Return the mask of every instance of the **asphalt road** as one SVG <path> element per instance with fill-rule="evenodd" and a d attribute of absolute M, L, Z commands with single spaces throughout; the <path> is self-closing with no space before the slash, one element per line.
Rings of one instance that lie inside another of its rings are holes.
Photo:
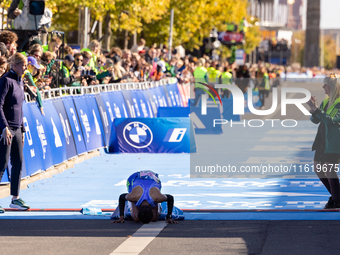
<path fill-rule="evenodd" d="M 284 255 L 298 254 L 300 255 L 339 254 L 338 241 L 338 234 L 340 230 L 340 221 L 183 221 L 178 224 L 167 225 L 154 240 L 142 250 L 141 254 L 155 254 L 159 255 L 166 254 L 221 254 Z M 142 224 L 127 222 L 123 224 L 111 224 L 110 221 L 100 220 L 1 220 L 0 239 L 0 254 L 12 255 L 16 254 L 37 255 L 55 254 L 72 255 L 91 255 L 96 254 L 109 255 L 133 234 Z"/>

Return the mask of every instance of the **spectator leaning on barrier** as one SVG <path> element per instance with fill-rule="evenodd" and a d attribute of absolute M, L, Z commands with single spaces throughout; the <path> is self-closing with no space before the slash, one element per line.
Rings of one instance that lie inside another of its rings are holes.
<path fill-rule="evenodd" d="M 88 48 L 84 48 L 80 51 L 83 52 L 87 52 L 91 53 L 91 58 L 87 64 L 97 73 L 96 65 L 97 59 L 100 55 L 100 43 L 96 40 L 92 40 L 88 46 Z"/>
<path fill-rule="evenodd" d="M 31 94 L 31 96 L 35 98 L 37 102 L 42 115 L 45 115 L 43 109 L 43 105 L 41 95 L 38 87 L 36 83 L 37 81 L 36 74 L 37 76 L 39 69 L 40 71 L 40 66 L 37 62 L 35 58 L 31 56 L 30 55 L 27 59 L 27 69 L 24 73 L 24 78 L 28 83 L 29 88 L 27 88 L 29 93 Z"/>
<path fill-rule="evenodd" d="M 0 33 L 0 42 L 2 42 L 6 45 L 7 51 L 7 57 L 8 57 L 16 53 L 16 42 L 18 39 L 17 35 L 14 33 L 10 31 L 5 30 Z"/>
<path fill-rule="evenodd" d="M 20 210 L 26 210 L 30 208 L 19 196 L 21 177 L 21 173 L 24 159 L 23 154 L 23 150 L 25 135 L 25 129 L 23 121 L 23 110 L 24 94 L 22 76 L 27 68 L 27 61 L 25 56 L 20 53 L 15 53 L 10 60 L 11 70 L 4 75 L 0 80 L 0 130 L 2 130 L 2 134 L 0 140 L 0 181 L 7 167 L 9 159 L 11 159 L 11 184 L 10 188 L 12 197 L 10 208 L 16 208 Z M 0 213 L 4 213 L 4 209 L 0 208 Z"/>
<path fill-rule="evenodd" d="M 71 55 L 66 55 L 63 63 L 64 63 L 62 70 L 62 79 L 61 83 L 62 85 L 71 86 L 82 86 L 80 85 L 86 86 L 86 80 L 82 80 L 82 82 L 80 82 L 80 80 L 81 76 L 80 71 L 77 70 L 75 73 L 72 73 L 71 70 L 74 64 L 74 57 Z"/>

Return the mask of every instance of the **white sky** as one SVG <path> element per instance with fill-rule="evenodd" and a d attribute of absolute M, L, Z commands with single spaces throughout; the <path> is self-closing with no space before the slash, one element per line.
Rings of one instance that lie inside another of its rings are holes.
<path fill-rule="evenodd" d="M 340 29 L 340 0 L 321 0 L 321 16 L 320 27 L 323 29 L 333 28 L 337 28 Z"/>
<path fill-rule="evenodd" d="M 321 2 L 321 13 L 320 28 L 323 29 L 340 29 L 340 0 L 320 0 Z M 306 9 L 307 1 L 309 0 L 303 0 L 303 9 L 304 7 L 303 16 L 303 28 L 305 31 L 306 25 Z"/>

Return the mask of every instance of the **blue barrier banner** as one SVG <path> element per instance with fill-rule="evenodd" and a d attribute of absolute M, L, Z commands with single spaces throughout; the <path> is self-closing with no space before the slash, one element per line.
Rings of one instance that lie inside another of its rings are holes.
<path fill-rule="evenodd" d="M 169 84 L 165 86 L 165 88 L 167 91 L 169 96 L 172 103 L 172 106 L 176 107 L 180 107 L 183 106 L 182 97 L 181 99 L 180 93 L 178 88 L 177 83 L 173 84 Z"/>
<path fill-rule="evenodd" d="M 125 102 L 123 95 L 121 91 L 114 91 L 112 92 L 107 92 L 108 96 L 113 112 L 114 116 L 118 118 L 126 118 L 130 117 L 128 110 L 128 108 Z"/>
<path fill-rule="evenodd" d="M 95 98 L 98 108 L 99 112 L 102 123 L 102 126 L 104 130 L 103 134 L 104 134 L 105 145 L 106 147 L 109 143 L 109 140 L 112 126 L 113 120 L 113 116 L 112 112 L 111 107 L 109 109 L 111 110 L 111 114 L 108 110 L 107 112 L 107 107 L 104 102 L 101 96 L 101 94 L 97 94 L 96 93 Z M 110 113 L 112 116 L 112 121 L 109 120 L 111 120 Z"/>
<path fill-rule="evenodd" d="M 37 130 L 37 137 L 33 136 L 33 131 L 32 134 L 33 140 L 37 139 L 40 143 L 41 148 L 40 159 L 43 163 L 43 169 L 45 170 L 54 165 L 53 163 L 54 161 L 52 155 L 52 145 L 49 138 L 48 138 L 53 131 L 53 129 L 48 129 L 45 125 L 45 120 L 48 116 L 42 116 L 42 115 L 36 103 L 28 103 L 27 105 L 29 111 L 31 115 L 32 125 L 31 130 Z M 43 101 L 44 106 L 44 110 L 46 113 L 49 109 L 45 108 L 46 101 Z M 30 169 L 29 172 L 31 172 Z"/>
<path fill-rule="evenodd" d="M 1 180 L 0 179 L 0 183 L 8 183 L 9 182 L 9 178 L 8 171 L 6 168 L 5 170 Z"/>
<path fill-rule="evenodd" d="M 76 147 L 73 134 L 70 125 L 68 117 L 64 106 L 62 98 L 58 98 L 53 100 L 53 103 L 55 108 L 57 112 L 61 123 L 65 138 L 66 146 L 67 159 L 74 158 L 77 154 Z"/>
<path fill-rule="evenodd" d="M 129 117 L 134 118 L 136 117 L 136 111 L 137 111 L 133 102 L 133 98 L 132 98 L 130 90 L 124 90 L 120 92 L 122 93 L 122 94 L 129 113 Z"/>
<path fill-rule="evenodd" d="M 73 135 L 77 153 L 79 155 L 84 153 L 87 151 L 85 145 L 84 138 L 81 127 L 81 123 L 78 117 L 77 111 L 72 98 L 71 96 L 67 96 L 62 98 L 62 102 L 63 102 L 68 119 Z"/>
<path fill-rule="evenodd" d="M 102 129 L 99 114 L 96 115 L 94 108 L 95 106 L 97 109 L 97 105 L 92 105 L 96 103 L 93 96 L 91 101 L 91 97 L 90 97 L 86 96 L 72 96 L 80 121 L 82 125 L 81 126 L 83 131 L 85 143 L 88 152 L 102 147 L 103 147 L 104 143 L 102 135 Z M 98 113 L 98 109 L 97 110 Z"/>
<path fill-rule="evenodd" d="M 190 111 L 190 107 L 159 107 L 158 110 L 157 117 L 189 117 Z"/>
<path fill-rule="evenodd" d="M 106 137 L 107 144 L 110 145 L 114 143 L 115 142 L 111 142 L 111 137 L 115 138 L 116 136 L 115 130 L 114 127 L 114 120 L 116 117 L 115 118 L 113 107 L 110 101 L 109 95 L 111 95 L 107 92 L 102 92 L 101 91 L 100 96 L 102 99 L 103 103 L 105 106 L 106 112 L 108 117 L 109 129 L 109 135 L 110 136 Z M 109 147 L 108 149 L 110 153 L 111 148 Z M 112 149 L 113 151 L 113 148 Z"/>
<path fill-rule="evenodd" d="M 223 133 L 222 129 L 222 125 L 216 125 L 215 127 L 213 126 L 214 122 L 214 119 L 222 119 L 221 113 L 219 107 L 207 107 L 207 114 L 202 116 L 201 111 L 201 107 L 197 107 L 191 106 L 190 109 L 190 118 L 194 126 L 196 135 L 197 134 L 219 134 Z"/>
<path fill-rule="evenodd" d="M 145 99 L 144 92 L 143 94 L 142 90 L 131 90 L 130 92 L 133 102 L 134 108 L 135 106 L 136 117 L 138 118 L 145 117 L 143 118 L 148 118 L 153 117 L 152 109 L 151 108 L 149 103 L 148 105 L 148 101 Z"/>
<path fill-rule="evenodd" d="M 97 101 L 94 95 L 88 94 L 90 95 L 85 95 L 85 97 L 86 103 L 90 113 L 92 112 L 92 117 L 93 117 L 96 130 L 96 134 L 97 132 L 98 125 L 99 127 L 102 138 L 101 140 L 102 142 L 100 147 L 106 146 L 105 135 L 104 126 L 103 122 L 107 128 L 108 124 L 107 117 L 106 120 L 102 120 L 101 117 L 98 106 Z"/>
<path fill-rule="evenodd" d="M 135 153 L 190 153 L 190 118 L 130 118 L 126 119 L 114 119 L 115 127 L 117 135 L 118 147 L 114 148 L 114 152 Z"/>
<path fill-rule="evenodd" d="M 223 98 L 221 99 L 222 103 L 222 118 L 229 121 L 230 120 L 236 121 L 240 121 L 240 115 L 233 115 L 233 99 L 231 98 Z M 212 100 L 211 101 L 212 103 Z"/>
<path fill-rule="evenodd" d="M 147 100 L 149 108 L 151 108 L 153 113 L 153 116 L 157 116 L 157 114 L 158 102 L 155 94 L 149 89 L 147 90 L 143 90 L 142 93 L 143 93 L 146 100 Z"/>
<path fill-rule="evenodd" d="M 164 86 L 160 86 L 152 88 L 153 89 L 155 94 L 157 97 L 159 103 L 159 107 L 166 107 L 168 106 L 166 98 L 165 91 L 163 87 Z"/>
<path fill-rule="evenodd" d="M 262 105 L 261 100 L 260 102 L 259 91 L 257 90 L 252 90 L 252 94 L 253 106 L 256 108 L 260 108 Z M 250 112 L 248 105 L 248 91 L 244 94 L 245 102 L 245 111 L 243 112 L 248 113 Z"/>
<path fill-rule="evenodd" d="M 59 164 L 67 160 L 67 148 L 66 150 L 67 145 L 63 128 L 60 118 L 53 104 L 52 100 L 44 100 L 44 108 L 45 116 L 43 116 L 44 124 L 46 128 L 45 132 L 49 134 L 46 136 L 48 141 L 48 146 L 51 150 L 52 164 L 53 165 Z"/>
<path fill-rule="evenodd" d="M 36 120 L 31 116 L 29 104 L 36 108 L 35 103 L 23 103 L 23 123 L 26 129 L 25 136 L 25 141 L 23 150 L 24 156 L 25 165 L 27 166 L 28 171 L 27 175 L 31 175 L 40 170 L 45 170 L 42 159 L 43 157 L 43 147 L 39 138 L 38 131 L 36 125 Z M 21 177 L 24 177 L 23 173 Z"/>

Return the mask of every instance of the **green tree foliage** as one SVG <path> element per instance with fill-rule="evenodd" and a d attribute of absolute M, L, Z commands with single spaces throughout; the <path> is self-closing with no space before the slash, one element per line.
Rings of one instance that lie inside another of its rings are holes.
<path fill-rule="evenodd" d="M 120 30 L 126 30 L 132 32 L 142 33 L 146 40 L 148 45 L 155 43 L 167 43 L 169 34 L 170 15 L 170 11 L 173 7 L 175 13 L 174 17 L 173 44 L 175 46 L 182 44 L 189 49 L 199 48 L 202 44 L 203 38 L 208 37 L 211 29 L 216 27 L 218 31 L 222 31 L 226 30 L 225 22 L 235 22 L 237 25 L 243 17 L 247 18 L 248 22 L 252 23 L 246 13 L 248 0 L 189 0 L 185 1 L 181 0 L 117 0 L 113 1 L 101 0 L 50 0 L 45 3 L 53 11 L 52 29 L 61 30 L 66 32 L 77 30 L 78 26 L 79 6 L 88 7 L 91 11 L 91 19 L 103 21 L 105 14 L 109 11 L 111 15 L 111 27 L 114 33 Z M 259 42 L 259 28 L 255 26 L 248 28 L 245 47 L 247 53 L 252 50 Z M 7 8 L 12 0 L 4 0 L 1 4 Z"/>
<path fill-rule="evenodd" d="M 295 59 L 297 59 L 296 63 L 297 62 L 301 64 L 301 66 L 305 66 L 304 60 L 305 38 L 305 33 L 306 32 L 302 31 L 301 32 L 297 32 L 293 34 L 291 50 L 292 55 L 291 58 L 291 62 L 295 62 Z M 335 67 L 336 61 L 336 54 L 334 54 L 336 51 L 336 46 L 335 41 L 332 35 L 325 35 L 324 38 L 324 67 L 327 69 L 331 69 Z M 320 45 L 322 42 L 322 40 L 320 40 Z M 320 52 L 321 54 L 321 49 Z"/>

